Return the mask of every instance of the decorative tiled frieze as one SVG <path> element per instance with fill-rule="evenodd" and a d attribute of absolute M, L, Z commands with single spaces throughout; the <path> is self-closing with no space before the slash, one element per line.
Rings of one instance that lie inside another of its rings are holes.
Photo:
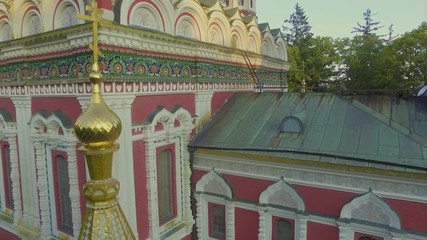
<path fill-rule="evenodd" d="M 194 81 L 203 83 L 216 82 L 240 82 L 245 83 L 252 81 L 248 68 L 245 66 L 234 66 L 195 61 L 186 61 L 151 57 L 134 54 L 125 54 L 105 51 L 99 61 L 100 70 L 104 75 L 106 82 L 119 80 L 125 82 L 179 82 Z M 87 78 L 91 70 L 91 59 L 90 55 L 84 54 L 73 54 L 73 56 L 66 56 L 56 60 L 54 56 L 44 56 L 39 60 L 35 60 L 11 64 L 3 64 L 0 68 L 1 83 L 44 83 L 53 81 L 66 80 L 82 81 Z M 274 71 L 270 71 L 258 69 L 257 74 L 259 81 L 275 85 L 286 80 L 286 72 Z"/>

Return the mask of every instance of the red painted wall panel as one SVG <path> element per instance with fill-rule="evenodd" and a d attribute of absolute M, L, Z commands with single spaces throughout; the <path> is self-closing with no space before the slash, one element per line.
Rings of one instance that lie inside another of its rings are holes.
<path fill-rule="evenodd" d="M 134 170 L 135 192 L 136 202 L 139 204 L 136 204 L 137 229 L 139 238 L 142 239 L 148 239 L 148 233 L 147 229 L 149 229 L 148 216 L 148 203 L 147 186 L 146 171 L 145 146 L 142 140 L 138 140 L 133 142 Z"/>
<path fill-rule="evenodd" d="M 296 185 L 296 188 L 298 192 L 304 200 L 306 205 L 306 210 L 318 213 L 320 213 L 335 217 L 339 217 L 342 207 L 359 194 L 354 193 L 325 189 L 306 186 Z"/>
<path fill-rule="evenodd" d="M 211 109 L 212 115 L 213 115 L 220 110 L 220 109 L 223 105 L 234 93 L 235 92 L 215 92 L 213 95 L 211 103 Z"/>
<path fill-rule="evenodd" d="M 358 240 L 363 237 L 369 237 L 375 240 L 383 240 L 383 238 L 381 237 L 376 236 L 363 233 L 357 232 L 354 235 L 354 240 Z"/>
<path fill-rule="evenodd" d="M 3 108 L 7 110 L 12 116 L 15 121 L 16 121 L 16 114 L 15 107 L 12 100 L 8 98 L 0 98 L 0 108 Z"/>
<path fill-rule="evenodd" d="M 2 228 L 0 228 L 0 239 L 9 240 L 20 240 L 21 238 L 14 234 Z"/>
<path fill-rule="evenodd" d="M 182 240 L 192 240 L 192 235 L 191 234 L 189 235 L 185 236 L 187 237 L 182 238 Z"/>
<path fill-rule="evenodd" d="M 261 193 L 269 186 L 275 182 L 269 181 L 243 177 L 231 175 L 223 174 L 223 176 L 231 186 L 234 194 L 233 198 L 240 200 L 248 201 L 253 202 L 259 202 L 259 198 Z"/>
<path fill-rule="evenodd" d="M 169 110 L 176 105 L 180 105 L 192 114 L 195 114 L 195 101 L 194 94 L 172 94 L 170 95 L 144 96 L 136 97 L 132 106 L 132 123 L 136 123 L 145 121 L 147 117 L 151 113 L 158 107 L 156 106 L 162 106 Z"/>
<path fill-rule="evenodd" d="M 427 233 L 427 204 L 413 202 L 391 199 L 384 199 L 392 208 L 392 209 L 396 211 L 401 221 L 402 229 L 406 230 L 410 230 L 422 232 Z"/>
<path fill-rule="evenodd" d="M 336 227 L 322 224 L 314 222 L 307 222 L 307 240 L 312 240 L 329 239 L 327 240 L 339 239 L 339 229 Z"/>
<path fill-rule="evenodd" d="M 49 112 L 55 111 L 56 110 L 60 110 L 64 112 L 74 123 L 79 115 L 80 115 L 81 111 L 81 107 L 79 102 L 76 98 L 66 97 L 53 97 L 51 98 L 33 98 L 32 101 L 32 114 L 34 114 L 38 111 L 42 110 L 46 110 Z"/>
<path fill-rule="evenodd" d="M 258 239 L 259 220 L 259 216 L 258 212 L 239 208 L 235 208 L 235 239 L 256 240 Z"/>

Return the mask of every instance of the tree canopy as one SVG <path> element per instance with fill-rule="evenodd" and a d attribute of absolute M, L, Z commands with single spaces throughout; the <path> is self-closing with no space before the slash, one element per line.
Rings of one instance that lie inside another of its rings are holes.
<path fill-rule="evenodd" d="M 314 90 L 325 88 L 332 91 L 341 90 L 382 90 L 391 91 L 396 90 L 408 91 L 427 81 L 427 23 L 423 23 L 417 28 L 400 36 L 393 35 L 393 25 L 389 26 L 387 35 L 378 35 L 378 30 L 382 28 L 381 23 L 373 20 L 374 13 L 368 8 L 363 14 L 364 24 L 359 23 L 352 29 L 353 37 L 333 39 L 329 37 L 313 36 L 309 22 L 304 10 L 300 5 L 296 3 L 294 11 L 284 23 L 283 29 L 285 39 L 288 45 L 288 55 L 291 66 L 288 73 L 288 79 L 289 91 L 299 91 L 303 88 Z"/>

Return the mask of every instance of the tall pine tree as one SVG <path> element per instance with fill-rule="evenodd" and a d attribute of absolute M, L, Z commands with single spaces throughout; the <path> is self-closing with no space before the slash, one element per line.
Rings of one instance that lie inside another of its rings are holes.
<path fill-rule="evenodd" d="M 359 33 L 363 35 L 363 36 L 367 36 L 374 35 L 376 31 L 383 27 L 378 25 L 381 23 L 379 22 L 374 22 L 372 18 L 373 14 L 370 9 L 367 9 L 363 14 L 365 22 L 365 24 L 363 25 L 358 22 L 357 25 L 357 27 L 353 27 L 353 29 L 352 33 L 356 33 L 357 34 Z"/>
<path fill-rule="evenodd" d="M 305 12 L 298 3 L 295 6 L 295 12 L 291 14 L 290 18 L 284 21 L 285 24 L 290 24 L 290 28 L 285 25 L 283 26 L 283 30 L 285 34 L 285 38 L 288 45 L 295 46 L 300 46 L 310 39 L 314 35 L 309 31 L 311 31 L 311 27 L 308 22 L 308 18 L 306 17 Z"/>

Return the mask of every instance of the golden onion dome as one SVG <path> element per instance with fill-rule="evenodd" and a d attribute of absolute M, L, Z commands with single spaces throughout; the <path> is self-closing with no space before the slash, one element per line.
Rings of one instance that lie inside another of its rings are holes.
<path fill-rule="evenodd" d="M 102 76 L 100 73 L 98 64 L 94 64 L 92 68 L 92 72 L 89 77 L 91 82 L 93 83 L 93 92 L 90 104 L 82 114 L 77 119 L 74 127 L 76 135 L 79 141 L 89 146 L 98 147 L 105 147 L 113 145 L 121 133 L 122 126 L 120 118 L 107 106 L 101 94 L 100 87 L 102 80 Z"/>

